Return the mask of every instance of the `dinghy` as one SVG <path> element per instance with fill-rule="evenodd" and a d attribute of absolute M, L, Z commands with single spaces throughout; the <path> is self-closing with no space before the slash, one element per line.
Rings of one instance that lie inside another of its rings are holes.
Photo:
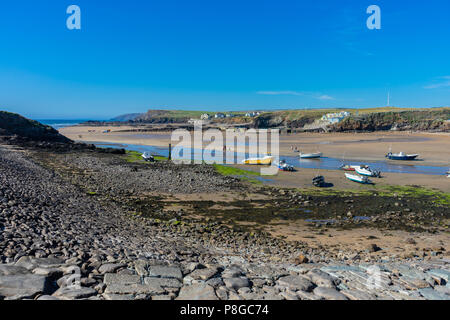
<path fill-rule="evenodd" d="M 274 158 L 273 156 L 266 156 L 264 157 L 260 157 L 250 158 L 242 160 L 243 165 L 244 164 L 251 165 L 269 165 L 273 162 Z"/>
<path fill-rule="evenodd" d="M 350 165 L 343 165 L 339 168 L 342 170 L 347 171 L 355 171 L 355 168 L 358 166 Z"/>
<path fill-rule="evenodd" d="M 142 158 L 146 161 L 154 162 L 155 160 L 153 156 L 148 152 L 144 152 L 142 155 Z"/>
<path fill-rule="evenodd" d="M 285 171 L 294 171 L 294 167 L 291 165 L 287 164 L 285 160 L 281 160 L 280 162 L 275 162 L 275 165 L 280 169 L 278 170 Z"/>
<path fill-rule="evenodd" d="M 323 155 L 322 154 L 321 152 L 311 153 L 301 153 L 300 151 L 299 157 L 302 159 L 310 159 L 319 158 Z"/>
<path fill-rule="evenodd" d="M 324 187 L 325 185 L 325 180 L 323 176 L 317 176 L 312 179 L 312 181 L 313 185 L 317 187 Z"/>
<path fill-rule="evenodd" d="M 370 169 L 368 166 L 355 166 L 355 171 L 359 174 L 364 176 L 375 177 L 380 177 L 381 173 L 378 171 Z"/>
<path fill-rule="evenodd" d="M 385 157 L 391 160 L 398 160 L 409 161 L 414 160 L 420 155 L 418 154 L 406 154 L 402 152 L 395 154 L 391 152 L 389 152 Z"/>
<path fill-rule="evenodd" d="M 362 176 L 346 173 L 345 174 L 346 178 L 352 181 L 363 184 L 372 184 L 372 183 L 368 178 L 367 176 Z"/>

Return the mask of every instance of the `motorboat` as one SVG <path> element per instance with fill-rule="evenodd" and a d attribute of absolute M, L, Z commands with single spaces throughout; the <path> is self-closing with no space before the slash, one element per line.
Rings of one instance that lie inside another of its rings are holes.
<path fill-rule="evenodd" d="M 312 181 L 313 185 L 317 187 L 324 187 L 325 185 L 325 180 L 323 176 L 317 176 L 312 179 Z"/>
<path fill-rule="evenodd" d="M 406 154 L 402 152 L 394 154 L 395 153 L 389 152 L 385 157 L 391 160 L 398 160 L 409 161 L 414 160 L 420 155 L 418 154 Z"/>
<path fill-rule="evenodd" d="M 244 164 L 251 165 L 269 165 L 273 162 L 274 158 L 273 156 L 265 156 L 263 157 L 259 157 L 249 158 L 242 160 L 243 165 Z"/>
<path fill-rule="evenodd" d="M 359 166 L 355 166 L 355 172 L 363 176 L 375 177 L 379 177 L 381 176 L 381 172 L 379 171 L 373 170 L 367 166 L 363 165 Z"/>
<path fill-rule="evenodd" d="M 355 168 L 358 166 L 350 165 L 343 165 L 339 168 L 342 170 L 347 171 L 355 171 Z"/>
<path fill-rule="evenodd" d="M 142 154 L 142 158 L 146 161 L 154 162 L 155 161 L 154 156 L 149 153 L 151 152 L 145 152 Z"/>
<path fill-rule="evenodd" d="M 304 153 L 300 152 L 299 157 L 302 159 L 313 159 L 322 157 L 323 154 L 321 152 L 311 153 Z"/>
<path fill-rule="evenodd" d="M 278 162 L 273 163 L 280 169 L 278 170 L 287 171 L 293 171 L 295 170 L 293 166 L 289 164 L 287 164 L 285 160 L 281 160 Z"/>
<path fill-rule="evenodd" d="M 346 178 L 351 181 L 363 184 L 373 184 L 373 182 L 366 176 L 362 176 L 353 174 L 345 173 Z"/>

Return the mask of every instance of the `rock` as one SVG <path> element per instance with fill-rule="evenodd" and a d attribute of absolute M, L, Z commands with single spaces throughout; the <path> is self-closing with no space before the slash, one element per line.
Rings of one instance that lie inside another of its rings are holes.
<path fill-rule="evenodd" d="M 330 300 L 349 300 L 346 296 L 339 292 L 335 289 L 326 287 L 316 287 L 313 291 L 314 294 L 325 299 Z"/>
<path fill-rule="evenodd" d="M 376 298 L 375 296 L 366 292 L 360 291 L 362 290 L 353 289 L 350 289 L 346 290 L 342 290 L 339 292 L 343 294 L 351 300 L 375 300 Z"/>
<path fill-rule="evenodd" d="M 16 275 L 0 276 L 0 296 L 7 297 L 17 296 L 26 297 L 32 298 L 38 294 L 44 293 L 48 292 L 50 286 L 47 277 L 39 275 L 28 274 L 26 275 Z"/>
<path fill-rule="evenodd" d="M 69 286 L 58 289 L 52 296 L 63 300 L 67 300 L 82 299 L 97 295 L 97 291 L 92 288 L 83 287 L 75 286 Z"/>
<path fill-rule="evenodd" d="M 43 268 L 39 267 L 32 270 L 33 274 L 41 275 L 49 277 L 53 279 L 55 279 L 60 278 L 63 274 L 63 273 L 60 269 L 56 268 Z"/>
<path fill-rule="evenodd" d="M 103 281 L 106 285 L 115 284 L 125 285 L 130 284 L 140 284 L 141 280 L 141 277 L 137 275 L 124 275 L 118 274 L 108 273 L 104 275 L 104 279 Z"/>
<path fill-rule="evenodd" d="M 38 267 L 45 268 L 59 268 L 64 262 L 63 260 L 56 258 L 38 258 L 30 256 L 23 256 L 14 264 L 17 266 L 25 268 L 30 271 Z"/>
<path fill-rule="evenodd" d="M 368 247 L 368 251 L 371 252 L 376 252 L 382 250 L 382 249 L 375 244 L 370 244 Z"/>
<path fill-rule="evenodd" d="M 218 272 L 218 268 L 206 268 L 204 269 L 197 269 L 195 270 L 191 273 L 188 276 L 194 280 L 207 280 L 211 278 L 217 274 Z"/>
<path fill-rule="evenodd" d="M 303 276 L 299 276 L 292 275 L 288 276 L 285 276 L 280 278 L 277 282 L 280 286 L 284 286 L 290 289 L 290 290 L 297 291 L 299 290 L 304 291 L 311 291 L 315 286 L 310 280 Z"/>
<path fill-rule="evenodd" d="M 149 271 L 149 276 L 153 277 L 170 278 L 175 278 L 180 280 L 184 279 L 180 268 L 179 267 L 159 266 L 150 266 Z"/>
<path fill-rule="evenodd" d="M 431 288 L 422 288 L 424 289 L 420 289 L 419 292 L 423 297 L 429 300 L 450 300 L 450 296 L 446 294 L 439 291 L 437 291 Z"/>
<path fill-rule="evenodd" d="M 325 287 L 334 288 L 336 287 L 336 283 L 334 283 L 338 281 L 336 278 L 334 278 L 327 273 L 318 269 L 313 269 L 307 273 L 307 276 L 309 276 L 313 283 L 319 287 Z"/>
<path fill-rule="evenodd" d="M 43 295 L 41 296 L 36 300 L 45 300 L 50 301 L 54 300 L 58 301 L 61 300 L 56 297 L 48 295 Z"/>
<path fill-rule="evenodd" d="M 148 294 L 155 295 L 165 293 L 165 290 L 161 287 L 156 285 L 148 284 L 142 285 L 144 284 L 120 284 L 114 283 L 106 286 L 105 292 L 107 294 Z"/>
<path fill-rule="evenodd" d="M 224 278 L 223 281 L 225 283 L 226 287 L 236 290 L 240 289 L 241 288 L 248 287 L 251 285 L 246 277 L 237 277 L 235 278 Z"/>
<path fill-rule="evenodd" d="M 16 275 L 27 274 L 28 272 L 28 270 L 26 268 L 19 266 L 12 265 L 0 264 L 0 276 L 7 275 Z"/>
<path fill-rule="evenodd" d="M 112 273 L 116 272 L 117 270 L 121 268 L 126 267 L 126 264 L 120 264 L 109 263 L 105 264 L 102 264 L 99 269 L 99 271 L 101 274 Z"/>
<path fill-rule="evenodd" d="M 148 285 L 154 286 L 158 286 L 168 288 L 179 288 L 183 285 L 182 284 L 178 279 L 172 278 L 159 278 L 151 277 L 147 277 L 144 279 L 144 283 Z"/>
<path fill-rule="evenodd" d="M 175 299 L 178 300 L 218 300 L 218 299 L 213 288 L 213 287 L 210 286 L 206 284 L 192 284 L 194 285 L 187 286 L 183 286 L 180 291 L 179 296 Z"/>
<path fill-rule="evenodd" d="M 308 263 L 309 259 L 302 254 L 299 255 L 295 258 L 294 263 L 299 264 L 301 264 Z"/>

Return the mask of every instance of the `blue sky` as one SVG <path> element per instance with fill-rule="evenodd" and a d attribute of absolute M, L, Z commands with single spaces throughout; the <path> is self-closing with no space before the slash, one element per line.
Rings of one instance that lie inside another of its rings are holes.
<path fill-rule="evenodd" d="M 400 107 L 450 106 L 450 2 L 446 0 L 412 1 L 340 0 L 305 1 L 265 0 L 190 1 L 94 0 L 53 0 L 28 1 L 17 0 L 2 3 L 0 7 L 0 108 L 37 118 L 108 118 L 119 114 L 167 108 L 207 110 L 230 110 L 284 108 L 339 107 L 374 107 L 386 105 L 387 91 L 391 92 L 391 104 Z M 81 8 L 82 30 L 66 29 L 66 8 L 74 3 Z M 366 8 L 373 3 L 381 7 L 381 30 L 368 30 Z"/>

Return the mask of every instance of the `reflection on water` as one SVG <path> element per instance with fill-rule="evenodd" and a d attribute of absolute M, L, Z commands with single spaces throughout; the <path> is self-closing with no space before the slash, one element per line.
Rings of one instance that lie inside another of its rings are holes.
<path fill-rule="evenodd" d="M 383 160 L 379 161 L 357 160 L 347 160 L 344 164 L 353 165 L 358 165 L 365 164 L 376 170 L 383 172 L 419 174 L 438 175 L 443 175 L 447 172 L 448 168 L 444 167 L 415 165 L 411 164 L 397 163 L 390 161 Z M 342 159 L 324 157 L 317 159 L 301 159 L 297 156 L 281 156 L 280 159 L 284 159 L 289 164 L 297 168 L 321 169 L 328 170 L 337 170 L 343 163 Z M 127 150 L 133 150 L 141 152 L 149 152 L 153 154 L 167 157 L 169 153 L 168 148 L 162 147 L 127 144 L 112 143 L 92 142 L 98 147 L 123 148 Z M 182 158 L 192 159 L 192 154 L 194 160 L 202 160 L 202 152 L 200 149 L 182 148 L 183 151 Z M 205 152 L 205 156 L 203 159 L 212 159 L 216 156 L 216 159 L 222 159 L 222 150 L 212 154 L 210 150 Z M 239 163 L 250 155 L 242 153 L 234 152 L 234 159 L 235 163 Z M 182 150 L 173 148 L 174 153 Z M 173 157 L 176 154 L 172 153 Z"/>

